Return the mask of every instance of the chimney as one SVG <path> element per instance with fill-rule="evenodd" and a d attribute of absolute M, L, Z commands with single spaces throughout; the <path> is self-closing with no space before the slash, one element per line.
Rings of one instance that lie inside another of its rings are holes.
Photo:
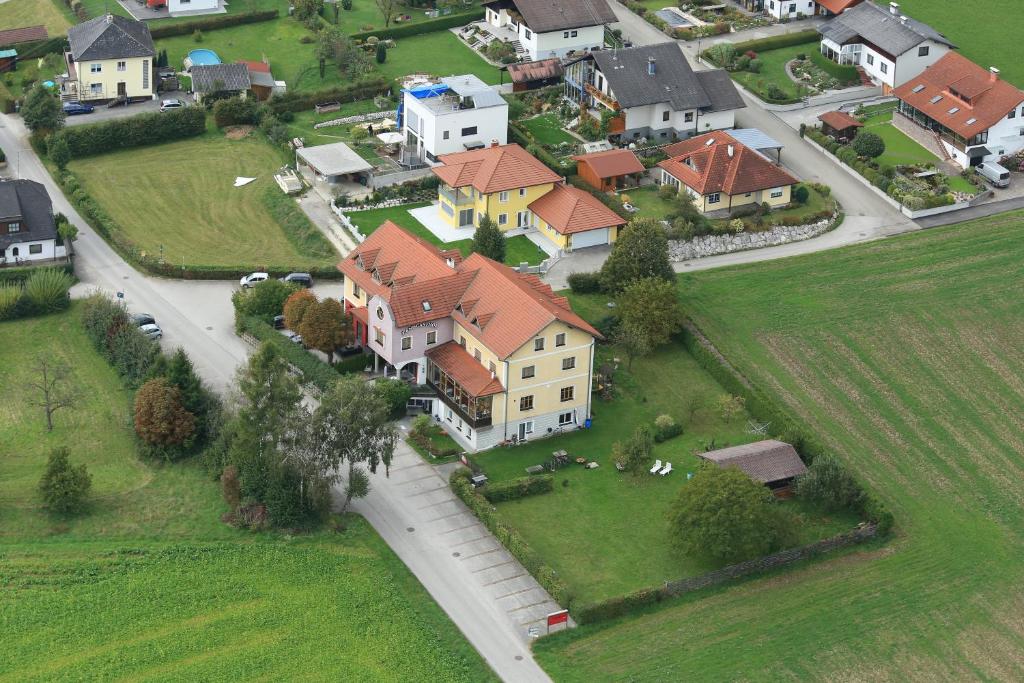
<path fill-rule="evenodd" d="M 648 57 L 648 74 L 652 76 L 656 74 L 656 60 L 652 57 Z"/>
<path fill-rule="evenodd" d="M 729 157 L 732 158 L 734 155 L 734 146 L 730 144 L 727 147 L 727 152 Z"/>
<path fill-rule="evenodd" d="M 109 13 L 105 15 L 105 20 L 107 24 L 111 24 L 113 21 L 113 14 Z"/>
<path fill-rule="evenodd" d="M 492 139 L 491 142 L 490 146 L 493 148 L 494 147 L 498 147 L 499 145 L 499 143 L 497 139 Z"/>
<path fill-rule="evenodd" d="M 900 18 L 900 22 L 905 25 L 907 23 L 908 19 L 909 18 L 905 15 L 901 15 Z"/>
<path fill-rule="evenodd" d="M 895 16 L 899 15 L 899 4 L 895 2 L 889 2 L 890 13 Z"/>
<path fill-rule="evenodd" d="M 1001 70 L 994 66 L 989 67 L 990 75 L 990 82 L 994 82 L 999 80 L 1000 71 Z"/>

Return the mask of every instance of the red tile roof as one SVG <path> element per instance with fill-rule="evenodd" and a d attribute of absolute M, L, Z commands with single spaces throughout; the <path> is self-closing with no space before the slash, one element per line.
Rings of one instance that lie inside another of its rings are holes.
<path fill-rule="evenodd" d="M 591 230 L 623 225 L 626 221 L 588 192 L 563 184 L 556 184 L 553 190 L 540 197 L 529 205 L 529 209 L 547 223 L 560 234 L 572 234 Z"/>
<path fill-rule="evenodd" d="M 686 185 L 702 195 L 718 192 L 724 192 L 731 195 L 790 185 L 799 182 L 796 178 L 761 154 L 743 145 L 722 130 L 697 136 L 664 148 L 671 158 L 657 164 Z"/>
<path fill-rule="evenodd" d="M 254 72 L 271 73 L 270 66 L 268 63 L 261 61 L 238 60 L 236 63 L 245 65 L 250 72 Z"/>
<path fill-rule="evenodd" d="M 844 112 L 838 111 L 828 111 L 816 117 L 821 121 L 836 130 L 843 130 L 852 127 L 862 127 L 864 124 L 855 118 Z"/>
<path fill-rule="evenodd" d="M 561 181 L 559 176 L 517 144 L 509 144 L 438 156 L 443 165 L 430 170 L 451 187 L 471 186 L 484 194 Z"/>
<path fill-rule="evenodd" d="M 477 397 L 501 393 L 505 390 L 498 380 L 472 356 L 456 342 L 451 341 L 427 352 L 427 356 L 433 363 L 439 367 L 472 396 Z"/>
<path fill-rule="evenodd" d="M 625 149 L 614 149 L 605 151 L 588 154 L 573 156 L 572 159 L 589 166 L 598 177 L 604 179 L 634 173 L 640 173 L 645 170 L 643 165 L 632 151 Z"/>
<path fill-rule="evenodd" d="M 839 14 L 863 1 L 864 0 L 816 0 L 818 4 L 825 8 L 834 14 Z"/>
<path fill-rule="evenodd" d="M 970 138 L 990 128 L 1024 101 L 1024 92 L 1002 80 L 995 74 L 981 67 L 955 52 L 949 52 L 919 74 L 894 90 L 893 95 L 950 129 L 966 138 Z"/>
<path fill-rule="evenodd" d="M 0 31 L 0 46 L 13 45 L 26 42 L 48 39 L 48 33 L 44 25 L 35 25 L 37 26 L 24 27 L 5 30 Z"/>
<path fill-rule="evenodd" d="M 527 82 L 558 77 L 562 75 L 564 71 L 560 59 L 556 58 L 551 58 L 530 62 L 509 64 L 507 68 L 510 78 L 513 83 Z"/>

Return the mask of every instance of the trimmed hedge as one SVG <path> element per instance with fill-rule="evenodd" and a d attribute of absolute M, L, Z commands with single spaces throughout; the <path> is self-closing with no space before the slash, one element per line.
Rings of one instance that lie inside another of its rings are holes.
<path fill-rule="evenodd" d="M 173 36 L 190 35 L 199 30 L 203 32 L 240 25 L 276 20 L 279 16 L 278 9 L 268 10 L 218 15 L 200 19 L 179 23 L 159 25 L 150 30 L 151 35 L 154 40 Z"/>
<path fill-rule="evenodd" d="M 336 101 L 354 101 L 372 98 L 389 90 L 390 86 L 386 78 L 378 76 L 344 86 L 310 92 L 301 92 L 289 91 L 285 93 L 275 95 L 268 100 L 267 104 L 274 114 L 279 115 L 284 112 L 297 112 L 314 109 L 315 104 Z"/>
<path fill-rule="evenodd" d="M 470 11 L 450 15 L 415 23 L 394 25 L 388 28 L 355 33 L 350 35 L 353 40 L 364 41 L 372 36 L 381 39 L 393 39 L 409 37 L 458 27 L 483 18 L 485 14 L 483 7 L 477 7 Z"/>
<path fill-rule="evenodd" d="M 121 149 L 158 144 L 200 135 L 206 131 L 206 112 L 202 107 L 192 106 L 161 113 L 146 113 L 121 119 L 115 119 L 105 122 L 64 128 L 53 135 L 67 142 L 72 160 Z"/>
<path fill-rule="evenodd" d="M 297 251 L 311 257 L 327 259 L 338 259 L 338 254 L 327 239 L 298 206 L 294 200 L 280 191 L 276 185 L 268 185 L 263 192 L 262 202 L 270 214 L 281 227 L 287 239 Z M 335 274 L 335 279 L 339 276 Z"/>
<path fill-rule="evenodd" d="M 557 602 L 568 609 L 572 601 L 572 595 L 569 588 L 558 575 L 556 571 L 545 563 L 540 555 L 536 553 L 516 531 L 501 520 L 489 501 L 475 489 L 468 479 L 469 471 L 460 467 L 450 476 L 450 486 L 456 494 L 499 541 L 526 569 L 551 596 Z"/>
<path fill-rule="evenodd" d="M 57 265 L 49 265 L 14 267 L 0 269 L 0 284 L 12 282 L 22 283 L 33 273 L 39 270 L 49 268 L 59 269 L 70 275 L 74 276 L 74 269 L 71 263 Z"/>
<path fill-rule="evenodd" d="M 856 67 L 848 65 L 842 65 L 832 61 L 827 58 L 818 51 L 809 51 L 808 56 L 813 63 L 824 71 L 844 84 L 854 82 L 859 80 L 859 74 Z"/>
<path fill-rule="evenodd" d="M 237 316 L 236 328 L 239 333 L 247 332 L 261 342 L 268 342 L 293 366 L 301 373 L 303 382 L 312 384 L 324 392 L 337 381 L 340 375 L 335 369 L 277 331 L 268 323 L 254 316 Z"/>
<path fill-rule="evenodd" d="M 67 43 L 66 37 L 61 36 L 35 41 L 20 43 L 15 46 L 18 53 L 18 58 L 22 60 L 39 58 L 47 54 L 63 54 Z"/>
<path fill-rule="evenodd" d="M 483 496 L 492 503 L 514 500 L 534 495 L 551 492 L 554 488 L 554 479 L 552 474 L 522 477 L 505 481 L 495 482 L 488 482 L 483 489 Z"/>
<path fill-rule="evenodd" d="M 813 42 L 820 42 L 820 36 L 817 30 L 811 30 L 789 33 L 735 43 L 734 46 L 738 54 L 742 54 L 748 51 L 761 52 Z"/>

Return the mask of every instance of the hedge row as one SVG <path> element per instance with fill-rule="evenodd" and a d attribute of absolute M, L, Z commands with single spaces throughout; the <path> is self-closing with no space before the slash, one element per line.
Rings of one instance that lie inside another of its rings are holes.
<path fill-rule="evenodd" d="M 52 268 L 62 270 L 69 275 L 74 276 L 74 270 L 73 266 L 70 262 L 65 264 L 57 265 L 30 266 L 5 268 L 0 270 L 0 284 L 15 282 L 22 283 L 33 273 L 43 269 Z"/>
<path fill-rule="evenodd" d="M 370 99 L 389 90 L 389 82 L 384 77 L 378 76 L 344 86 L 310 92 L 301 92 L 291 91 L 273 96 L 267 103 L 271 110 L 278 115 L 286 111 L 295 112 L 313 109 L 316 104 L 336 101 L 343 102 Z"/>
<path fill-rule="evenodd" d="M 809 59 L 817 66 L 833 77 L 845 84 L 854 82 L 859 80 L 859 76 L 856 66 L 842 65 L 830 60 L 816 50 L 810 50 L 808 54 Z"/>
<path fill-rule="evenodd" d="M 36 41 L 31 41 L 15 45 L 20 60 L 39 58 L 47 54 L 63 54 L 68 41 L 64 36 L 59 36 Z"/>
<path fill-rule="evenodd" d="M 280 13 L 277 9 L 218 15 L 180 23 L 166 24 L 157 26 L 149 30 L 153 39 L 158 39 L 175 36 L 190 35 L 197 31 L 206 31 L 253 23 L 269 21 L 277 19 Z"/>
<path fill-rule="evenodd" d="M 492 503 L 508 501 L 553 491 L 554 485 L 553 474 L 530 476 L 497 482 L 489 482 L 483 489 L 483 496 Z"/>
<path fill-rule="evenodd" d="M 328 260 L 338 260 L 338 254 L 324 235 L 311 221 L 292 198 L 280 191 L 276 185 L 268 185 L 264 190 L 261 200 L 268 212 L 281 227 L 287 239 L 298 252 L 313 258 Z M 336 267 L 327 279 L 336 279 L 341 276 Z"/>
<path fill-rule="evenodd" d="M 63 139 L 67 144 L 73 159 L 85 157 L 121 149 L 158 144 L 200 135 L 206 130 L 206 111 L 201 107 L 185 107 L 162 113 L 146 113 L 121 119 L 116 119 L 105 122 L 64 128 L 53 135 L 51 139 Z"/>
<path fill-rule="evenodd" d="M 526 569 L 551 596 L 557 602 L 567 609 L 572 601 L 570 589 L 562 580 L 554 569 L 544 563 L 540 555 L 536 553 L 516 531 L 501 520 L 490 502 L 473 487 L 469 480 L 469 471 L 460 467 L 450 476 L 450 485 L 455 493 L 499 541 Z"/>
<path fill-rule="evenodd" d="M 751 50 L 758 53 L 813 42 L 820 42 L 820 34 L 815 30 L 809 30 L 772 36 L 766 38 L 744 41 L 734 44 L 738 55 Z"/>
<path fill-rule="evenodd" d="M 261 342 L 269 342 L 293 366 L 301 372 L 304 383 L 312 384 L 323 392 L 336 382 L 342 373 L 360 371 L 365 367 L 366 360 L 361 356 L 354 357 L 332 366 L 321 360 L 316 356 L 283 335 L 271 325 L 254 316 L 238 316 L 235 327 L 239 333 L 247 332 Z M 359 361 L 357 369 L 351 368 L 353 359 Z"/>
<path fill-rule="evenodd" d="M 525 148 L 553 171 L 561 176 L 567 176 L 576 172 L 576 167 L 574 163 L 564 163 L 560 161 L 538 143 L 533 136 L 515 122 L 510 121 L 508 126 L 511 140 Z"/>
<path fill-rule="evenodd" d="M 461 26 L 480 19 L 484 17 L 485 12 L 482 7 L 477 7 L 470 11 L 454 14 L 420 22 L 394 25 L 388 28 L 355 33 L 350 35 L 353 40 L 364 41 L 372 36 L 381 39 L 393 39 L 409 37 L 448 29 Z"/>

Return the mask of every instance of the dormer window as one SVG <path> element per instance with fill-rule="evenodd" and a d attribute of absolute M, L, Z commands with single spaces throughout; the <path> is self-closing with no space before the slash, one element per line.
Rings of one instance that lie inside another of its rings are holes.
<path fill-rule="evenodd" d="M 449 257 L 447 258 L 446 259 L 446 264 L 449 268 L 453 268 L 455 267 L 455 263 L 453 258 Z"/>
<path fill-rule="evenodd" d="M 20 222 L 10 222 L 7 227 L 8 227 L 7 233 L 15 233 L 20 231 Z"/>
<path fill-rule="evenodd" d="M 373 280 L 377 282 L 381 282 L 380 276 L 378 270 L 374 269 L 371 274 Z"/>

